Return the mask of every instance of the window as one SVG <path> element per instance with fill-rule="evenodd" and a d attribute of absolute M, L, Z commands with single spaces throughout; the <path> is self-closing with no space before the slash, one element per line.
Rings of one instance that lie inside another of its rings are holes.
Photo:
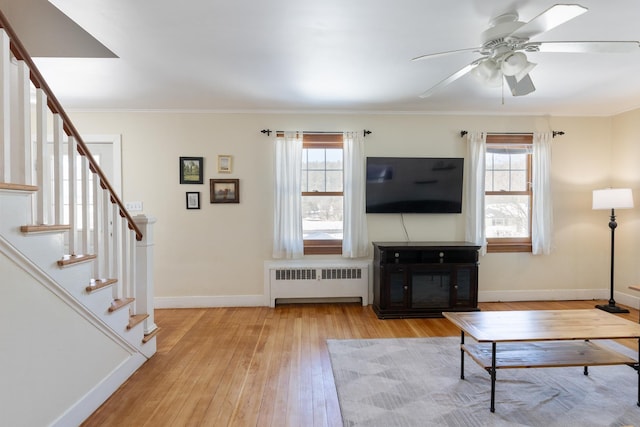
<path fill-rule="evenodd" d="M 343 226 L 343 134 L 305 134 L 303 138 L 302 180 L 302 215 L 304 250 L 304 254 L 342 254 Z"/>
<path fill-rule="evenodd" d="M 531 232 L 532 178 L 531 165 L 532 135 L 518 135 L 495 134 L 487 136 L 486 143 L 485 188 L 485 222 L 487 242 L 487 252 L 531 252 Z"/>

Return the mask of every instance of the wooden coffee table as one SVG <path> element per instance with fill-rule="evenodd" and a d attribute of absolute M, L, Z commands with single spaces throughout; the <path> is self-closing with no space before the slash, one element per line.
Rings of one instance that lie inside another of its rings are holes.
<path fill-rule="evenodd" d="M 495 391 L 496 373 L 497 369 L 584 366 L 584 375 L 588 375 L 588 366 L 627 364 L 638 371 L 638 361 L 592 341 L 607 339 L 638 339 L 640 344 L 640 325 L 604 311 L 595 309 L 582 310 L 503 311 L 463 312 L 444 312 L 442 315 L 461 329 L 461 379 L 464 379 L 464 354 L 466 353 L 491 375 L 491 412 L 495 412 Z M 473 338 L 475 343 L 465 343 L 465 334 Z M 639 375 L 637 403 L 640 407 L 640 377 Z"/>

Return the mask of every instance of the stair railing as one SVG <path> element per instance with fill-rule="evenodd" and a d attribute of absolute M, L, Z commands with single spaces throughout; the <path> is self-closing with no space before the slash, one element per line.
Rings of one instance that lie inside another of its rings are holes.
<path fill-rule="evenodd" d="M 136 298 L 130 309 L 133 315 L 140 308 L 150 315 L 145 326 L 145 334 L 155 330 L 152 301 L 153 294 L 152 269 L 143 263 L 152 262 L 152 242 L 145 238 L 137 221 L 148 231 L 154 222 L 143 216 L 132 218 L 70 119 L 4 15 L 0 10 L 0 183 L 13 183 L 36 192 L 33 202 L 33 224 L 44 231 L 49 227 L 56 228 L 68 220 L 68 254 L 59 265 L 84 257 L 95 258 L 90 252 L 101 254 L 94 262 L 94 276 L 98 281 L 109 277 L 118 278 L 118 286 L 114 287 L 114 299 Z M 36 96 L 35 117 L 32 124 L 31 109 L 31 95 L 33 88 Z M 49 140 L 48 125 L 52 122 L 53 144 Z M 35 127 L 35 149 L 32 143 L 32 126 Z M 142 260 L 143 265 L 138 265 L 137 260 Z M 65 186 L 68 194 L 64 198 Z"/>

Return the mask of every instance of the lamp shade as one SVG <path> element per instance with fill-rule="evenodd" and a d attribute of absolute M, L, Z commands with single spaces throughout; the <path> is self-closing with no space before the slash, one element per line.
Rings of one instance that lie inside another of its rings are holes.
<path fill-rule="evenodd" d="M 628 188 L 606 188 L 608 189 L 593 190 L 593 194 L 592 209 L 596 210 L 601 209 L 626 209 L 634 207 L 632 192 L 632 190 Z"/>

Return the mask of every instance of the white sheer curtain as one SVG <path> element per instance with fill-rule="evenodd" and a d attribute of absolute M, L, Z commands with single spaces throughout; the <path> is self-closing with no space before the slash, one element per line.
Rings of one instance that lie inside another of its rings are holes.
<path fill-rule="evenodd" d="M 274 170 L 275 180 L 274 221 L 273 258 L 301 258 L 304 252 L 303 243 L 301 204 L 301 175 L 303 144 L 303 137 L 301 132 L 285 132 L 283 137 L 276 137 L 275 144 L 275 166 Z"/>
<path fill-rule="evenodd" d="M 467 187 L 465 193 L 466 217 L 465 240 L 481 246 L 480 253 L 483 256 L 486 252 L 485 209 L 485 170 L 486 148 L 486 133 L 482 132 L 471 132 L 467 133 L 468 171 Z"/>
<path fill-rule="evenodd" d="M 368 238 L 365 205 L 366 172 L 363 136 L 358 132 L 345 132 L 343 136 L 344 180 L 344 186 L 343 190 L 344 198 L 343 233 L 343 257 L 354 258 L 368 256 Z"/>
<path fill-rule="evenodd" d="M 545 132 L 543 133 L 533 133 L 533 140 L 532 181 L 533 191 L 532 216 L 532 252 L 534 255 L 539 254 L 550 254 L 552 246 L 553 216 L 550 173 L 551 165 L 551 150 L 552 132 Z"/>

